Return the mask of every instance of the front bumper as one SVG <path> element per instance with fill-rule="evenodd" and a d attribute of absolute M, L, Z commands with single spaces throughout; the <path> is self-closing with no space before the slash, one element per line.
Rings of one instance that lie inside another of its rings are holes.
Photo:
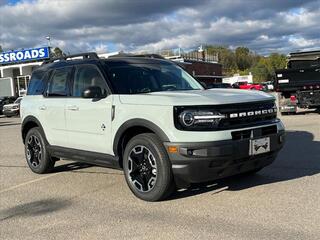
<path fill-rule="evenodd" d="M 289 104 L 287 105 L 286 105 L 279 107 L 279 111 L 282 113 L 296 113 L 297 111 L 297 105 L 295 104 Z"/>
<path fill-rule="evenodd" d="M 274 161 L 278 152 L 283 146 L 285 138 L 285 133 L 283 129 L 273 134 L 262 135 L 260 129 L 254 129 L 250 137 L 244 139 L 194 143 L 172 143 L 170 142 L 164 143 L 167 150 L 169 146 L 175 146 L 179 149 L 177 153 L 172 153 L 168 152 L 168 154 L 172 164 L 172 168 L 175 180 L 178 187 L 187 187 L 192 183 L 205 182 L 238 174 L 265 167 Z M 270 152 L 252 156 L 249 155 L 250 139 L 255 139 L 264 138 L 269 136 L 270 140 Z"/>
<path fill-rule="evenodd" d="M 3 115 L 8 116 L 15 116 L 19 115 L 19 109 L 10 109 L 8 110 L 3 110 Z"/>

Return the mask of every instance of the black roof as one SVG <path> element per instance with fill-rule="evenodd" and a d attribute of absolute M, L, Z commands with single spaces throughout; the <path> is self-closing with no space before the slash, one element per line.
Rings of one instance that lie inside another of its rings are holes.
<path fill-rule="evenodd" d="M 38 70 L 43 70 L 68 66 L 71 66 L 81 64 L 96 64 L 99 62 L 103 62 L 109 65 L 130 64 L 160 64 L 158 63 L 165 64 L 173 64 L 172 61 L 157 57 L 159 56 L 153 54 L 139 55 L 124 55 L 113 56 L 106 59 L 98 57 L 96 53 L 84 53 L 82 54 L 78 54 L 74 55 L 64 56 L 60 58 L 51 59 L 44 62 Z M 80 60 L 79 57 L 84 57 Z M 74 57 L 76 59 L 70 59 Z"/>

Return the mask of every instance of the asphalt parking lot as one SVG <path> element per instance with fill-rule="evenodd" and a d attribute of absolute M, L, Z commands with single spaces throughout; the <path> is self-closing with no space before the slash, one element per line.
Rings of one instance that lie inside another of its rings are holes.
<path fill-rule="evenodd" d="M 189 190 L 176 193 L 170 200 L 156 203 L 148 203 L 135 198 L 128 189 L 121 171 L 113 170 L 65 161 L 59 161 L 54 173 L 43 175 L 33 174 L 27 167 L 20 135 L 20 118 L 0 118 L 0 239 L 166 239 L 320 239 L 320 115 L 311 111 L 293 116 L 281 117 L 287 128 L 287 143 L 274 163 L 257 174 L 249 177 L 236 177 L 217 181 L 209 185 L 201 185 Z"/>

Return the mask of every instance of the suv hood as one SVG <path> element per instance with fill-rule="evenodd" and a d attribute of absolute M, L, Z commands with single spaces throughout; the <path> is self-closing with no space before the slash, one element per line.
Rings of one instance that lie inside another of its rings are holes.
<path fill-rule="evenodd" d="M 172 106 L 185 105 L 209 105 L 228 104 L 246 102 L 252 102 L 269 100 L 273 100 L 276 98 L 270 94 L 259 91 L 251 90 L 227 89 L 211 89 L 209 90 L 202 90 L 180 91 L 175 91 L 155 92 L 142 94 L 126 95 L 120 95 L 120 102 L 127 104 L 152 105 L 168 105 Z"/>

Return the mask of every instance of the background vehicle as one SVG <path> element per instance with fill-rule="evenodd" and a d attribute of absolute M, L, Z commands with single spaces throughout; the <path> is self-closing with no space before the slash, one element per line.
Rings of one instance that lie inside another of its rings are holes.
<path fill-rule="evenodd" d="M 211 84 L 207 84 L 205 87 L 206 89 L 217 88 L 232 88 L 231 84 L 227 83 L 209 83 Z"/>
<path fill-rule="evenodd" d="M 22 97 L 17 98 L 14 102 L 15 103 L 4 105 L 3 108 L 3 114 L 8 117 L 15 116 L 19 116 L 20 114 L 20 104 L 22 100 Z"/>
<path fill-rule="evenodd" d="M 263 86 L 263 90 L 268 91 L 273 91 L 274 89 L 274 85 L 272 81 L 268 81 L 266 82 L 262 82 L 261 85 Z"/>
<path fill-rule="evenodd" d="M 187 188 L 193 183 L 204 182 L 242 173 L 253 173 L 272 163 L 284 142 L 284 126 L 277 117 L 277 110 L 274 97 L 262 92 L 231 89 L 217 89 L 205 90 L 195 79 L 176 64 L 166 60 L 142 57 L 116 57 L 108 59 L 101 59 L 94 53 L 86 53 L 48 61 L 33 72 L 27 94 L 21 104 L 22 138 L 24 142 L 26 159 L 31 170 L 36 173 L 45 173 L 51 171 L 56 161 L 62 157 L 104 166 L 123 169 L 125 178 L 130 189 L 137 197 L 149 201 L 155 201 L 163 199 L 170 195 L 176 188 Z"/>
<path fill-rule="evenodd" d="M 251 83 L 253 84 L 246 82 L 238 82 L 232 85 L 234 86 L 232 87 L 236 88 L 250 90 L 263 90 L 263 86 L 260 84 L 255 84 Z"/>
<path fill-rule="evenodd" d="M 279 97 L 279 107 L 281 113 L 296 113 L 297 107 L 304 108 L 315 108 L 319 109 L 320 107 L 320 51 L 311 51 L 307 52 L 290 53 L 288 58 L 287 69 L 276 70 L 276 75 L 275 88 L 278 93 Z"/>
<path fill-rule="evenodd" d="M 3 113 L 3 106 L 7 104 L 13 103 L 16 99 L 15 97 L 0 97 L 0 115 L 4 114 Z"/>

